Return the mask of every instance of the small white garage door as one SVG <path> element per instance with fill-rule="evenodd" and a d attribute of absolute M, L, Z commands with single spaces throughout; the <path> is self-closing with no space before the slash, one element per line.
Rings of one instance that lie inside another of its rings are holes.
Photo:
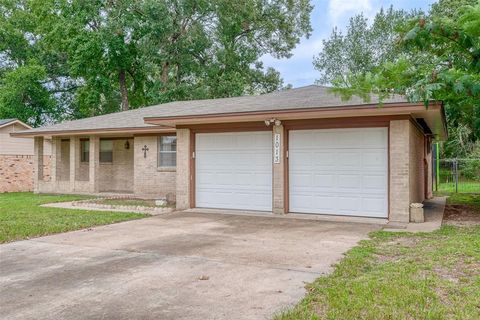
<path fill-rule="evenodd" d="M 388 128 L 362 128 L 360 129 L 338 129 L 304 130 L 289 131 L 289 194 L 290 212 L 360 216 L 387 218 L 388 214 Z"/>
<path fill-rule="evenodd" d="M 196 134 L 196 207 L 236 209 L 268 211 L 272 211 L 272 132 L 242 132 L 240 133 L 214 133 Z"/>

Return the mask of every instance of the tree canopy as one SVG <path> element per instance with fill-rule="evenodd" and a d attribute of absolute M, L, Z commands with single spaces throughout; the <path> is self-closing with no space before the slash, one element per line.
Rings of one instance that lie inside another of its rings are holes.
<path fill-rule="evenodd" d="M 228 0 L 117 0 L 0 0 L 0 117 L 16 117 L 35 126 L 46 122 L 90 116 L 180 99 L 216 98 L 274 91 L 282 87 L 283 83 L 277 70 L 263 67 L 260 57 L 268 53 L 278 58 L 289 57 L 301 37 L 311 34 L 310 15 L 312 8 L 308 0 L 275 0 L 271 1 L 249 0 L 236 2 Z"/>
<path fill-rule="evenodd" d="M 361 13 L 350 18 L 345 35 L 336 26 L 333 30 L 329 38 L 323 41 L 323 49 L 314 59 L 313 65 L 320 73 L 320 78 L 316 81 L 321 84 L 330 84 L 335 81 L 344 81 L 347 86 L 347 75 L 362 75 L 370 71 L 384 62 L 393 60 L 400 52 L 400 48 L 395 43 L 397 36 L 396 28 L 408 18 L 415 16 L 416 12 L 407 12 L 403 10 L 395 10 L 392 6 L 386 10 L 382 9 L 375 16 L 371 25 L 366 17 Z"/>
<path fill-rule="evenodd" d="M 480 130 L 480 3 L 475 0 L 454 1 L 450 0 L 441 0 L 433 6 L 429 14 L 414 14 L 412 18 L 407 15 L 399 15 L 400 19 L 391 28 L 381 28 L 377 30 L 388 34 L 388 45 L 373 43 L 371 50 L 378 51 L 379 57 L 387 53 L 387 58 L 376 60 L 370 58 L 366 53 L 358 54 L 347 46 L 342 48 L 341 52 L 348 52 L 364 59 L 353 60 L 353 66 L 347 66 L 341 74 L 332 74 L 328 80 L 334 87 L 333 91 L 341 94 L 343 98 L 348 99 L 355 94 L 368 102 L 372 93 L 378 95 L 382 100 L 394 94 L 403 94 L 411 101 L 423 101 L 426 106 L 433 100 L 443 100 L 446 109 L 450 135 L 449 140 L 445 145 L 446 156 L 467 156 L 473 153 L 475 148 L 479 148 Z M 366 39 L 375 38 L 367 32 L 376 28 L 374 23 L 370 30 L 364 29 Z M 356 28 L 356 24 L 351 23 L 349 28 Z M 353 40 L 347 35 L 347 43 Z M 322 71 L 321 65 L 315 64 Z M 355 45 L 358 46 L 361 41 L 357 41 Z M 360 63 L 356 60 L 369 62 Z M 320 56 L 325 53 L 325 49 Z"/>

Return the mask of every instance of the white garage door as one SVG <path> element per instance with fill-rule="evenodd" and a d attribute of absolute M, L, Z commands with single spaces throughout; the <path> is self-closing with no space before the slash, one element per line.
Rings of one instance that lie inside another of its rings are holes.
<path fill-rule="evenodd" d="M 242 132 L 240 133 L 218 133 L 196 134 L 196 206 L 206 208 L 218 208 L 272 211 L 272 132 Z"/>
<path fill-rule="evenodd" d="M 387 218 L 388 214 L 388 132 L 387 128 L 364 128 L 360 129 L 337 129 L 305 130 L 289 131 L 289 175 L 290 211 L 301 213 L 328 214 L 377 217 Z"/>

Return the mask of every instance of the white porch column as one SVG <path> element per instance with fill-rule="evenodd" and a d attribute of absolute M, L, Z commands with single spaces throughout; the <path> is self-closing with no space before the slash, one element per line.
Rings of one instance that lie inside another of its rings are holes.
<path fill-rule="evenodd" d="M 33 177 L 34 189 L 34 193 L 39 193 L 40 189 L 39 185 L 42 180 L 43 182 L 43 172 L 44 144 L 44 138 L 42 137 L 35 137 L 34 140 L 34 146 L 33 169 Z"/>
<path fill-rule="evenodd" d="M 287 210 L 285 206 L 285 185 L 286 181 L 285 176 L 285 157 L 286 153 L 285 142 L 285 133 L 283 125 L 278 126 L 274 125 L 273 128 L 273 149 L 274 149 L 272 162 L 273 160 L 273 212 L 277 214 L 285 214 Z"/>
<path fill-rule="evenodd" d="M 99 161 L 100 147 L 100 142 L 99 137 L 94 136 L 90 136 L 89 139 L 89 188 L 91 193 L 99 193 L 99 181 L 98 183 L 99 175 L 99 167 L 100 159 Z"/>

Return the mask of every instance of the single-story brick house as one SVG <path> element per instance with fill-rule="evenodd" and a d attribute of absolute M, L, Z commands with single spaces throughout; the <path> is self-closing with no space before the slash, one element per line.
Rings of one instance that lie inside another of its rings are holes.
<path fill-rule="evenodd" d="M 405 223 L 409 221 L 409 204 L 421 201 L 432 196 L 431 139 L 443 140 L 447 135 L 443 105 L 433 101 L 427 109 L 422 103 L 409 103 L 402 97 L 396 96 L 379 105 L 375 98 L 369 104 L 356 97 L 344 102 L 327 88 L 315 85 L 261 95 L 218 99 L 174 102 L 122 112 L 67 122 L 21 132 L 14 135 L 35 138 L 35 192 L 82 193 L 96 194 L 106 192 L 126 193 L 145 198 L 175 197 L 177 209 L 198 208 L 211 208 L 252 210 L 282 213 L 328 214 L 382 218 L 395 222 Z M 52 138 L 52 178 L 45 182 L 42 170 L 42 140 Z"/>
<path fill-rule="evenodd" d="M 32 128 L 20 120 L 11 118 L 13 119 L 0 119 L 0 193 L 9 192 L 33 191 L 33 168 L 34 138 L 25 139 L 11 136 L 10 134 Z M 50 142 L 45 139 L 44 163 L 46 167 L 44 171 L 47 179 L 49 178 L 50 146 Z"/>

